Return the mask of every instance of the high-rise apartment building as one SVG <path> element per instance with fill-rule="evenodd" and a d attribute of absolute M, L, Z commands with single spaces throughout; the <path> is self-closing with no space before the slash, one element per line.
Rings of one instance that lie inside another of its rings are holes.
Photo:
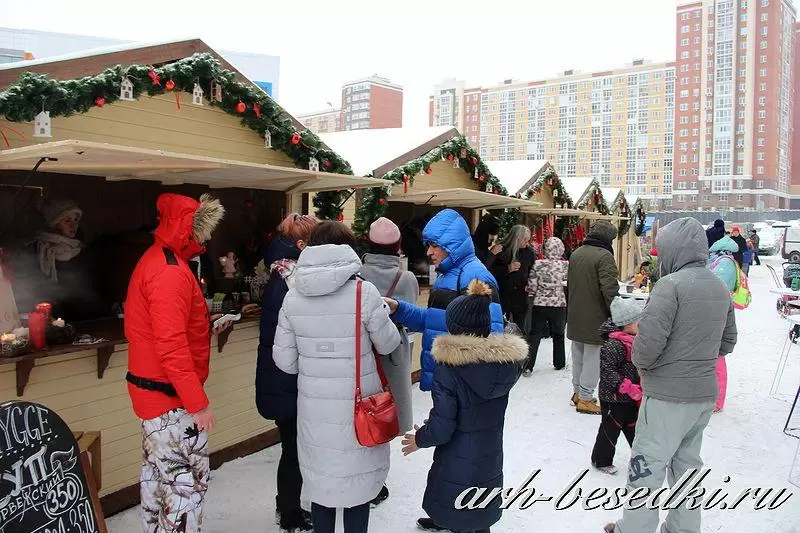
<path fill-rule="evenodd" d="M 403 87 L 392 83 L 387 79 L 375 76 L 344 84 L 342 91 L 342 109 L 341 130 L 346 130 L 394 128 L 402 127 Z"/>
<path fill-rule="evenodd" d="M 626 193 L 668 204 L 671 198 L 673 174 L 673 112 L 675 67 L 673 63 L 651 64 L 638 60 L 623 68 L 593 73 L 578 73 L 567 71 L 557 78 L 530 82 L 507 81 L 498 86 L 466 90 L 450 80 L 438 88 L 430 100 L 430 125 L 456 125 L 485 158 L 498 160 L 548 159 L 564 177 L 597 177 L 604 185 L 626 189 Z"/>
<path fill-rule="evenodd" d="M 800 79 L 795 78 L 793 86 L 794 90 L 794 98 L 792 110 L 793 129 L 792 142 L 792 162 L 790 174 L 790 190 L 794 196 L 800 194 L 800 110 L 794 107 L 800 105 Z M 794 26 L 795 40 L 794 72 L 800 72 L 800 23 L 796 22 Z"/>
<path fill-rule="evenodd" d="M 675 140 L 676 144 L 674 208 L 687 210 L 732 209 L 750 210 L 787 208 L 789 204 L 789 179 L 791 168 L 792 113 L 794 93 L 793 78 L 796 12 L 790 0 L 703 0 L 679 6 L 677 10 Z"/>
<path fill-rule="evenodd" d="M 340 109 L 328 109 L 330 110 L 311 113 L 299 114 L 295 117 L 310 130 L 317 134 L 341 131 L 342 114 Z"/>

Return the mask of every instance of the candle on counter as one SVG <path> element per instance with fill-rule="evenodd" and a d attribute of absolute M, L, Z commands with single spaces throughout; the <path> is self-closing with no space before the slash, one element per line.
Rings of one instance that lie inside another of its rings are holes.
<path fill-rule="evenodd" d="M 12 333 L 6 333 L 1 335 L 0 336 L 0 342 L 13 342 L 16 340 L 16 336 Z"/>
<path fill-rule="evenodd" d="M 60 328 L 65 327 L 65 322 L 62 318 L 58 318 L 58 319 L 52 321 L 52 325 L 55 327 L 59 327 Z"/>
<path fill-rule="evenodd" d="M 205 296 L 209 295 L 208 294 L 207 289 L 207 284 L 204 278 L 201 278 L 200 282 L 202 294 Z"/>
<path fill-rule="evenodd" d="M 45 302 L 37 304 L 35 310 L 40 313 L 45 317 L 46 321 L 50 321 L 51 319 L 52 308 L 52 304 Z"/>

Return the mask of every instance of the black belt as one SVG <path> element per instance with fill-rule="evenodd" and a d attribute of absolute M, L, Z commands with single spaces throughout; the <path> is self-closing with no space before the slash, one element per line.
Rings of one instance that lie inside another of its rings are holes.
<path fill-rule="evenodd" d="M 126 375 L 126 380 L 135 386 L 149 391 L 160 392 L 170 397 L 178 397 L 178 393 L 172 384 L 148 379 L 136 376 L 129 372 Z"/>

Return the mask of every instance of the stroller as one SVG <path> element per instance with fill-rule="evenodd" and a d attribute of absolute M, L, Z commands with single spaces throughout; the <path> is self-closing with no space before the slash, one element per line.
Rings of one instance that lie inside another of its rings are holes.
<path fill-rule="evenodd" d="M 786 262 L 782 264 L 783 271 L 780 279 L 777 273 L 771 265 L 768 266 L 777 287 L 781 288 L 781 280 L 784 287 L 794 290 L 800 290 L 800 263 Z M 793 295 L 782 295 L 778 298 L 776 306 L 778 311 L 781 316 L 788 316 L 800 313 L 800 297 Z"/>

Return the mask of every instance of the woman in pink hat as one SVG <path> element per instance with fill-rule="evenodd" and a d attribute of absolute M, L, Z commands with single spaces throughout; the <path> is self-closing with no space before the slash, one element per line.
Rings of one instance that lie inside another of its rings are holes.
<path fill-rule="evenodd" d="M 371 224 L 368 236 L 369 251 L 362 259 L 363 265 L 360 272 L 362 277 L 373 284 L 379 291 L 382 297 L 389 297 L 416 305 L 419 294 L 419 288 L 417 280 L 413 273 L 400 268 L 401 233 L 397 225 L 387 218 L 381 217 Z M 408 333 L 405 327 L 398 325 L 402 340 L 400 346 L 389 355 L 381 356 L 381 363 L 390 385 L 397 409 L 401 435 L 412 429 L 413 421 L 411 390 L 411 349 Z M 388 490 L 385 485 L 372 503 L 379 504 L 388 497 Z"/>

